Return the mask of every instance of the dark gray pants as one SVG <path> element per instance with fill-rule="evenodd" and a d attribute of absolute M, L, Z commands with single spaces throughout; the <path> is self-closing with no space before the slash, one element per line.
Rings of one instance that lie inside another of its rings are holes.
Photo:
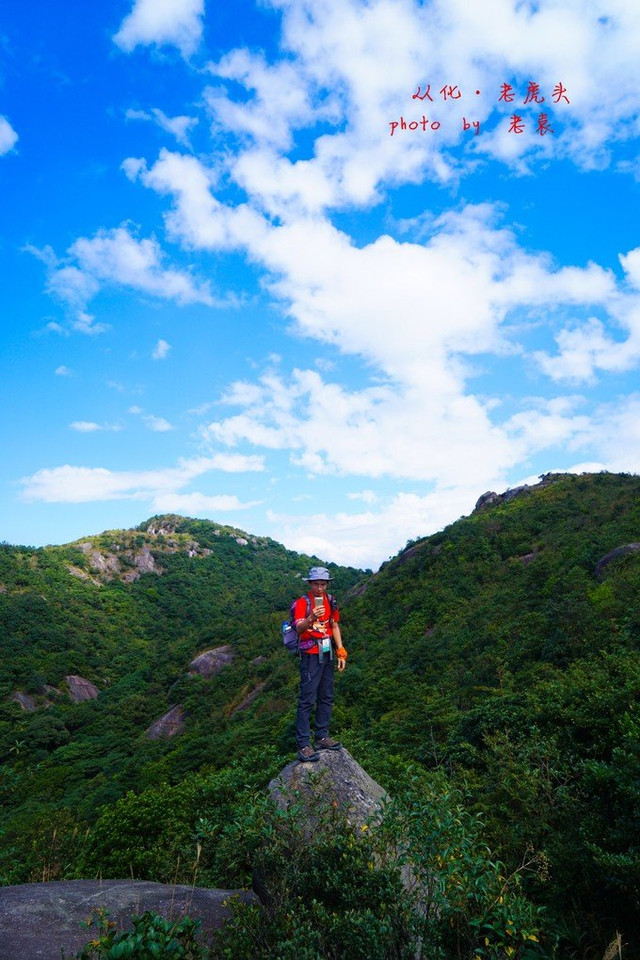
<path fill-rule="evenodd" d="M 315 740 L 322 739 L 328 736 L 334 696 L 334 662 L 331 658 L 320 662 L 318 654 L 302 653 L 300 657 L 300 681 L 296 725 L 296 741 L 299 749 L 310 745 L 310 721 L 312 710 L 315 703 Z"/>

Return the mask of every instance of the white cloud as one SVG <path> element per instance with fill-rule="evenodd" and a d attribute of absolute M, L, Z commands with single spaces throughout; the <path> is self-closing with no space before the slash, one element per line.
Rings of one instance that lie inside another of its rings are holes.
<path fill-rule="evenodd" d="M 11 151 L 14 147 L 18 140 L 18 135 L 9 122 L 4 116 L 0 115 L 0 156 L 1 156 Z"/>
<path fill-rule="evenodd" d="M 296 516 L 269 512 L 269 519 L 275 535 L 291 549 L 316 555 L 323 559 L 364 568 L 377 568 L 379 564 L 397 552 L 407 540 L 431 533 L 465 513 L 470 513 L 478 496 L 478 487 L 440 488 L 424 496 L 405 492 L 398 493 L 376 511 L 370 509 L 362 513 L 312 514 Z"/>
<path fill-rule="evenodd" d="M 640 323 L 637 331 L 625 341 L 616 340 L 608 334 L 605 325 L 596 318 L 590 318 L 586 323 L 564 328 L 555 337 L 560 352 L 554 357 L 542 352 L 537 353 L 536 357 L 543 371 L 555 381 L 593 382 L 598 371 L 620 372 L 627 371 L 637 364 L 640 354 Z"/>
<path fill-rule="evenodd" d="M 75 376 L 74 371 L 64 365 L 61 365 L 56 368 L 54 372 L 56 376 L 67 377 L 71 377 Z"/>
<path fill-rule="evenodd" d="M 635 290 L 640 290 L 640 246 L 628 252 L 626 255 L 620 255 L 619 259 L 627 277 L 628 282 Z"/>
<path fill-rule="evenodd" d="M 176 46 L 185 58 L 194 53 L 200 44 L 203 28 L 204 0 L 135 0 L 131 13 L 125 18 L 113 39 L 124 52 L 131 52 L 139 45 Z"/>
<path fill-rule="evenodd" d="M 198 124 L 198 118 L 182 115 L 169 117 L 161 110 L 157 108 L 152 108 L 150 113 L 143 110 L 128 109 L 125 114 L 126 119 L 150 121 L 155 123 L 166 132 L 170 133 L 180 145 L 190 149 L 189 130 Z"/>
<path fill-rule="evenodd" d="M 369 505 L 372 505 L 379 501 L 379 497 L 371 490 L 363 490 L 363 491 L 347 494 L 348 499 L 355 500 L 359 500 Z"/>
<path fill-rule="evenodd" d="M 75 467 L 70 465 L 42 469 L 30 476 L 22 479 L 23 499 L 34 501 L 73 503 L 125 499 L 143 500 L 166 493 L 176 492 L 196 478 L 212 470 L 211 460 L 206 458 L 196 458 L 191 460 L 180 459 L 177 467 L 154 470 L 132 471 L 114 471 L 104 468 Z"/>
<path fill-rule="evenodd" d="M 313 370 L 298 370 L 289 376 L 269 372 L 256 383 L 243 382 L 232 385 L 223 400 L 241 411 L 208 424 L 205 439 L 234 446 L 242 442 L 274 450 L 289 450 L 292 462 L 309 472 L 419 480 L 449 488 L 465 483 L 472 462 L 478 486 L 500 483 L 522 458 L 562 442 L 585 425 L 565 409 L 545 413 L 544 429 L 528 429 L 528 414 L 500 423 L 496 398 L 474 396 L 467 385 L 473 372 L 465 358 L 483 354 L 507 355 L 519 347 L 513 341 L 524 314 L 530 323 L 558 324 L 558 342 L 567 343 L 573 312 L 596 306 L 615 320 L 631 314 L 635 295 L 617 286 L 613 274 L 595 265 L 559 268 L 546 256 L 528 253 L 519 246 L 513 233 L 497 225 L 493 208 L 485 205 L 451 213 L 433 221 L 429 238 L 422 243 L 398 242 L 387 235 L 359 248 L 324 219 L 303 220 L 270 229 L 268 243 L 259 241 L 250 249 L 272 271 L 271 291 L 284 302 L 300 333 L 335 346 L 336 352 L 364 358 L 379 381 L 356 391 Z M 560 374 L 551 360 L 541 361 L 548 376 Z M 622 349 L 631 352 L 630 339 Z"/>
<path fill-rule="evenodd" d="M 540 0 L 535 6 L 509 0 L 491 0 L 480 7 L 463 0 L 435 0 L 427 5 L 401 0 L 365 4 L 357 0 L 277 0 L 283 16 L 283 47 L 288 53 L 269 63 L 262 54 L 236 49 L 209 67 L 221 83 L 206 95 L 215 128 L 237 134 L 241 148 L 230 166 L 233 177 L 259 205 L 278 215 L 305 208 L 309 214 L 333 206 L 373 203 L 389 185 L 433 179 L 447 183 L 491 157 L 522 171 L 546 157 L 567 158 L 584 168 L 601 168 L 610 164 L 612 145 L 638 135 L 640 96 L 640 17 L 634 0 L 586 5 L 582 0 Z M 314 152 L 293 162 L 285 156 L 299 130 L 314 130 Z M 391 121 L 422 119 L 439 122 L 440 130 L 389 135 Z M 529 80 L 539 83 L 545 104 L 523 106 Z M 539 112 L 546 111 L 556 133 L 542 137 L 535 132 Z M 507 133 L 512 112 L 522 113 L 527 126 L 523 136 Z M 514 103 L 499 103 L 501 85 L 509 80 L 514 87 Z M 463 130 L 463 119 L 480 121 L 482 133 L 476 138 Z M 454 84 L 463 96 L 446 102 L 438 91 Z M 434 102 L 411 99 L 419 85 L 423 92 L 429 83 Z M 237 96 L 238 83 L 247 91 Z M 221 85 L 229 80 L 229 94 Z"/>
<path fill-rule="evenodd" d="M 245 247 L 266 234 L 266 224 L 263 218 L 249 206 L 242 204 L 234 208 L 223 205 L 211 194 L 211 188 L 217 181 L 219 173 L 207 167 L 194 157 L 171 152 L 163 148 L 155 165 L 148 170 L 145 161 L 130 158 L 123 163 L 123 170 L 131 180 L 140 179 L 143 184 L 162 195 L 175 195 L 175 208 L 164 217 L 169 234 L 185 243 L 188 247 L 212 250 Z"/>
<path fill-rule="evenodd" d="M 264 457 L 256 455 L 246 455 L 226 453 L 219 453 L 211 457 L 212 468 L 225 472 L 233 473 L 252 472 L 262 472 L 264 469 Z"/>
<path fill-rule="evenodd" d="M 183 304 L 202 302 L 210 305 L 212 301 L 207 283 L 197 284 L 188 273 L 162 267 L 163 252 L 155 239 L 136 239 L 124 226 L 110 230 L 101 230 L 91 238 L 78 238 L 69 249 L 70 256 L 74 258 L 85 277 L 97 285 L 101 282 L 113 282 L 166 299 L 174 299 Z"/>
<path fill-rule="evenodd" d="M 258 505 L 260 501 L 241 502 L 235 495 L 223 495 L 211 496 L 199 493 L 190 494 L 164 494 L 155 498 L 153 502 L 153 509 L 159 513 L 174 513 L 195 516 L 214 516 L 221 512 L 249 509 Z"/>
<path fill-rule="evenodd" d="M 153 415 L 148 415 L 143 417 L 143 420 L 146 426 L 151 430 L 155 432 L 164 432 L 171 431 L 173 427 L 170 422 L 164 418 Z"/>
<path fill-rule="evenodd" d="M 74 421 L 69 425 L 72 430 L 82 433 L 90 433 L 98 431 L 111 431 L 118 432 L 123 428 L 118 424 L 101 424 L 91 421 Z"/>
<path fill-rule="evenodd" d="M 636 393 L 599 405 L 594 412 L 578 440 L 581 449 L 597 452 L 598 459 L 607 471 L 640 473 L 640 393 Z"/>
<path fill-rule="evenodd" d="M 78 432 L 87 433 L 98 431 L 102 429 L 100 425 L 94 422 L 84 421 L 75 421 L 70 424 L 70 428 Z"/>
<path fill-rule="evenodd" d="M 163 339 L 159 339 L 152 353 L 152 359 L 157 360 L 166 359 L 171 349 L 171 345 L 167 341 Z"/>
<path fill-rule="evenodd" d="M 21 497 L 28 501 L 39 501 L 53 503 L 75 503 L 125 499 L 134 500 L 148 500 L 178 493 L 195 479 L 213 471 L 228 472 L 257 471 L 262 469 L 261 458 L 253 456 L 228 455 L 223 453 L 218 456 L 180 459 L 176 467 L 136 471 L 114 471 L 100 467 L 80 467 L 69 465 L 42 469 L 20 481 L 22 488 Z"/>
<path fill-rule="evenodd" d="M 64 260 L 59 262 L 52 253 L 47 259 L 48 273 L 47 290 L 68 305 L 74 313 L 72 328 L 85 334 L 98 334 L 108 329 L 108 325 L 95 322 L 95 318 L 86 311 L 86 306 L 105 286 L 117 285 L 162 299 L 174 300 L 182 305 L 201 303 L 212 306 L 214 302 L 208 282 L 196 280 L 190 273 L 163 267 L 164 253 L 156 239 L 136 239 L 125 225 L 111 230 L 100 230 L 91 238 L 79 237 L 70 247 Z"/>
<path fill-rule="evenodd" d="M 568 322 L 555 336 L 559 352 L 552 356 L 544 352 L 537 352 L 536 358 L 544 372 L 555 381 L 593 381 L 599 372 L 622 373 L 633 369 L 640 360 L 640 247 L 618 256 L 626 277 L 619 289 L 603 289 L 601 296 L 593 298 L 596 303 L 599 299 L 608 309 L 607 323 L 596 317 L 590 317 L 584 322 Z"/>
<path fill-rule="evenodd" d="M 80 310 L 71 322 L 71 326 L 73 330 L 87 335 L 94 336 L 105 332 L 110 329 L 110 325 L 100 322 L 96 322 L 95 317 L 83 310 Z"/>

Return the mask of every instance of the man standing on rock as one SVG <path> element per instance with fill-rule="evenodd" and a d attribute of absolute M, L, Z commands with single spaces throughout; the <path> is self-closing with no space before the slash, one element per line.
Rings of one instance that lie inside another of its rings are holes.
<path fill-rule="evenodd" d="M 338 671 L 345 670 L 347 654 L 342 642 L 337 602 L 325 591 L 331 579 L 327 569 L 323 567 L 312 567 L 306 580 L 309 585 L 309 592 L 295 602 L 293 620 L 299 639 L 298 646 L 300 658 L 300 681 L 296 725 L 296 738 L 299 760 L 303 762 L 318 761 L 320 750 L 339 750 L 342 744 L 328 736 L 334 697 L 334 655 L 338 662 Z M 310 744 L 310 718 L 315 703 L 315 750 Z"/>

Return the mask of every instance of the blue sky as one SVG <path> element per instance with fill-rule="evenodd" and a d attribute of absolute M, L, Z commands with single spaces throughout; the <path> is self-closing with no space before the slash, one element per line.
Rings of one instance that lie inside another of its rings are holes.
<path fill-rule="evenodd" d="M 207 0 L 130 0 L 56 4 L 6 4 L 0 17 L 0 268 L 2 272 L 2 435 L 0 539 L 35 545 L 66 542 L 109 528 L 134 526 L 155 513 L 173 512 L 228 523 L 330 560 L 375 568 L 407 542 L 467 514 L 486 489 L 502 490 L 552 470 L 640 471 L 640 159 L 640 10 L 635 0 L 489 1 L 479 6 L 458 0 L 278 0 L 222 4 Z"/>

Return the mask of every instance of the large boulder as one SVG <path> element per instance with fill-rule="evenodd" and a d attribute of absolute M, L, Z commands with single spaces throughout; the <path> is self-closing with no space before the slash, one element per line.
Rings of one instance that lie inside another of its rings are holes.
<path fill-rule="evenodd" d="M 76 703 L 83 702 L 97 698 L 99 694 L 99 689 L 90 681 L 82 677 L 75 675 L 65 676 L 66 682 L 70 699 Z"/>
<path fill-rule="evenodd" d="M 213 677 L 224 667 L 232 663 L 235 653 L 233 649 L 230 645 L 225 645 L 205 651 L 197 656 L 189 665 L 189 669 L 191 673 L 198 673 L 207 678 Z"/>
<path fill-rule="evenodd" d="M 94 935 L 83 925 L 95 909 L 104 908 L 119 930 L 131 928 L 131 917 L 150 911 L 174 920 L 187 916 L 201 920 L 203 939 L 209 941 L 212 935 L 231 914 L 226 901 L 235 894 L 245 901 L 255 901 L 254 894 L 247 892 L 164 885 L 145 881 L 115 880 L 94 881 L 78 880 L 27 884 L 0 888 L 0 960 L 60 960 L 62 949 L 68 958 L 81 949 Z"/>
<path fill-rule="evenodd" d="M 154 721 L 145 732 L 145 735 L 152 740 L 171 738 L 183 732 L 185 727 L 185 713 L 182 705 L 176 705 L 161 717 Z"/>
<path fill-rule="evenodd" d="M 321 751 L 319 761 L 310 763 L 295 761 L 287 765 L 269 785 L 269 790 L 276 803 L 285 809 L 292 803 L 302 803 L 303 815 L 312 832 L 320 811 L 333 809 L 342 814 L 350 825 L 359 828 L 377 815 L 387 797 L 383 789 L 354 759 L 345 748 L 335 751 Z"/>
<path fill-rule="evenodd" d="M 16 691 L 11 695 L 10 700 L 18 703 L 23 710 L 30 712 L 35 711 L 37 707 L 35 700 L 29 695 L 21 691 Z"/>
<path fill-rule="evenodd" d="M 605 567 L 613 560 L 619 557 L 640 552 L 640 543 L 634 542 L 616 548 L 605 555 L 598 561 L 595 567 L 595 575 L 599 580 L 603 580 Z"/>

